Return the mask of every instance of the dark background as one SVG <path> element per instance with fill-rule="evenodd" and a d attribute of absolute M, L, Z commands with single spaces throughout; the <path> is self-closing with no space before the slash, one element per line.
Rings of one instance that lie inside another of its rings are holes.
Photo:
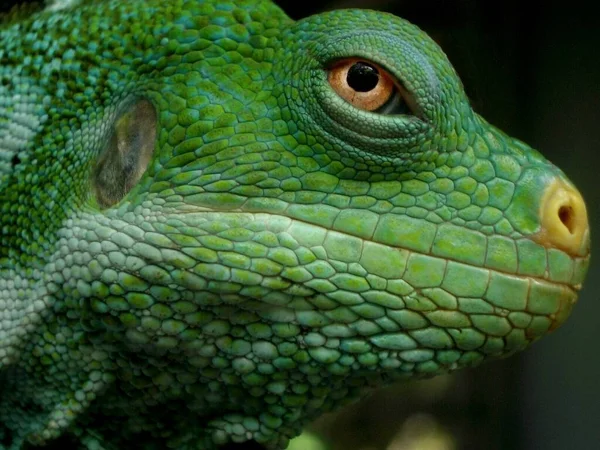
<path fill-rule="evenodd" d="M 587 202 L 592 231 L 593 253 L 599 255 L 597 235 L 600 211 L 600 170 L 598 154 L 600 150 L 600 21 L 588 3 L 572 1 L 555 4 L 529 1 L 419 0 L 372 0 L 324 1 L 314 4 L 289 0 L 279 0 L 279 4 L 295 19 L 320 11 L 348 7 L 365 7 L 392 12 L 413 22 L 429 33 L 445 50 L 461 76 L 475 109 L 492 123 L 538 149 L 566 172 L 579 188 Z M 585 287 L 570 319 L 557 331 L 519 355 L 447 377 L 393 386 L 338 414 L 325 416 L 313 426 L 337 449 L 384 450 L 465 450 L 476 449 L 555 450 L 600 448 L 600 302 L 597 294 L 600 289 L 598 256 L 592 262 Z M 3 0 L 0 11 L 17 2 Z"/>

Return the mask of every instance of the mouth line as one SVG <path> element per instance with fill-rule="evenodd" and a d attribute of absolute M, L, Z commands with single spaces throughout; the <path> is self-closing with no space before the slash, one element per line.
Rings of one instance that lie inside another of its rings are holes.
<path fill-rule="evenodd" d="M 256 211 L 247 211 L 240 209 L 223 211 L 189 204 L 190 210 L 183 211 L 179 210 L 172 210 L 173 213 L 186 215 L 191 214 L 241 214 L 250 216 L 261 215 L 269 215 L 283 217 L 292 221 L 316 227 L 324 230 L 338 233 L 350 237 L 362 240 L 364 242 L 370 242 L 378 244 L 401 251 L 405 251 L 447 261 L 450 261 L 467 266 L 486 270 L 522 279 L 533 280 L 539 282 L 562 287 L 567 289 L 576 296 L 582 288 L 582 283 L 574 284 L 550 279 L 542 276 L 523 274 L 500 269 L 495 267 L 488 267 L 484 265 L 477 265 L 470 263 L 451 257 L 434 255 L 430 253 L 422 252 L 399 246 L 391 245 L 351 234 L 347 232 L 334 229 L 330 229 L 310 222 L 280 214 L 275 214 L 270 212 Z M 590 255 L 590 251 L 585 256 L 577 256 L 577 258 L 588 259 Z M 576 258 L 572 255 L 568 254 L 572 261 Z"/>
<path fill-rule="evenodd" d="M 492 268 L 466 263 L 460 260 L 448 257 L 441 257 L 429 254 L 405 249 L 402 247 L 390 247 L 392 248 L 396 248 L 400 250 L 405 250 L 434 258 L 455 262 L 466 266 L 483 269 L 522 279 L 532 280 L 556 286 L 560 286 L 568 289 L 576 294 L 582 289 L 582 282 L 575 285 L 566 282 L 562 282 L 538 276 L 522 274 L 512 272 L 496 268 Z"/>

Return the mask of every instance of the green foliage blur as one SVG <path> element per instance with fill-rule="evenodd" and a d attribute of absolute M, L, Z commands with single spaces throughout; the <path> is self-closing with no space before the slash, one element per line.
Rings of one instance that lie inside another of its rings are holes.
<path fill-rule="evenodd" d="M 288 450 L 330 450 L 330 447 L 325 443 L 323 439 L 316 434 L 310 431 L 306 431 L 299 436 L 291 441 Z"/>

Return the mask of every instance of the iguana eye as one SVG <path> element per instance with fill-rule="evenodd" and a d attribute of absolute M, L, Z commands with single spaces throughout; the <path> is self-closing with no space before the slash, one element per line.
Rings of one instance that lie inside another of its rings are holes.
<path fill-rule="evenodd" d="M 328 81 L 337 94 L 354 106 L 362 110 L 384 114 L 413 114 L 406 101 L 404 90 L 387 71 L 376 64 L 371 62 L 354 58 L 350 58 L 335 62 L 329 70 Z"/>

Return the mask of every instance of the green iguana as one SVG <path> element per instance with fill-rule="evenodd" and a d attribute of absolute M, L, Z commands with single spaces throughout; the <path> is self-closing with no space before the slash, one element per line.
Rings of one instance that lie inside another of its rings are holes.
<path fill-rule="evenodd" d="M 283 449 L 308 421 L 386 382 L 446 373 L 519 351 L 566 320 L 576 299 L 589 263 L 589 234 L 584 201 L 562 172 L 529 146 L 500 132 L 473 111 L 453 68 L 437 45 L 418 28 L 389 14 L 362 10 L 331 11 L 294 22 L 270 1 L 136 0 L 88 0 L 18 8 L 0 21 L 0 448 L 42 447 L 60 438 L 86 449 L 215 449 L 222 445 L 255 441 L 268 449 Z"/>

